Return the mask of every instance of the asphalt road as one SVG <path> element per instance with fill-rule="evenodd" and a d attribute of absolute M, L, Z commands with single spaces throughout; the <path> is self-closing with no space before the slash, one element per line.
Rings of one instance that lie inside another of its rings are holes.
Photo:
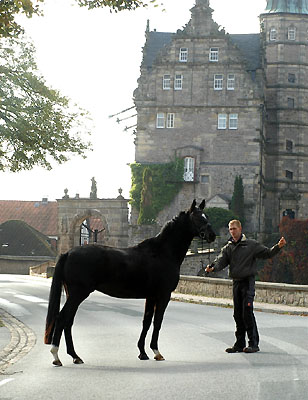
<path fill-rule="evenodd" d="M 61 342 L 60 357 L 64 367 L 53 367 L 50 347 L 43 344 L 44 327 L 50 283 L 42 279 L 9 275 L 0 275 L 0 307 L 23 323 L 17 326 L 21 332 L 18 346 L 24 345 L 23 350 L 15 362 L 0 375 L 0 400 L 73 399 L 155 400 L 159 399 L 230 400 L 271 400 L 308 399 L 308 317 L 260 313 L 256 313 L 261 338 L 260 347 L 262 352 L 254 354 L 227 354 L 223 350 L 234 342 L 234 326 L 231 309 L 185 303 L 171 302 L 166 312 L 159 343 L 160 350 L 167 361 L 154 362 L 152 352 L 147 348 L 150 360 L 140 362 L 136 345 L 141 327 L 144 304 L 143 300 L 121 300 L 94 293 L 80 307 L 75 320 L 73 335 L 77 352 L 86 363 L 82 365 L 74 365 L 65 352 L 65 342 Z M 7 335 L 7 328 L 0 328 L 0 339 Z M 29 342 L 23 342 L 23 335 L 29 335 Z"/>

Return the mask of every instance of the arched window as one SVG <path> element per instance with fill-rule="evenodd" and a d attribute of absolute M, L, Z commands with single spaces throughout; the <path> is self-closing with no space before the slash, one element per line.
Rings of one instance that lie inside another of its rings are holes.
<path fill-rule="evenodd" d="M 288 30 L 288 40 L 295 40 L 296 38 L 296 28 L 294 27 L 289 27 Z"/>
<path fill-rule="evenodd" d="M 276 28 L 271 28 L 270 31 L 269 35 L 269 39 L 270 41 L 274 41 L 277 40 L 277 33 Z"/>

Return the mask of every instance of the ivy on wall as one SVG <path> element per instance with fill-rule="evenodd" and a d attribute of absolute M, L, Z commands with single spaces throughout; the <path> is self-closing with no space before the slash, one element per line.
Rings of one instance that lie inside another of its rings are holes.
<path fill-rule="evenodd" d="M 175 160 L 164 164 L 148 164 L 134 163 L 130 164 L 132 179 L 132 184 L 130 194 L 132 207 L 136 209 L 140 212 L 141 210 L 141 195 L 143 188 L 143 184 L 144 170 L 147 168 L 151 177 L 151 186 L 152 222 L 153 224 L 159 212 L 172 201 L 181 188 L 183 183 L 184 161 L 183 159 L 176 158 Z M 149 223 L 149 221 L 142 221 L 141 219 L 140 223 Z"/>

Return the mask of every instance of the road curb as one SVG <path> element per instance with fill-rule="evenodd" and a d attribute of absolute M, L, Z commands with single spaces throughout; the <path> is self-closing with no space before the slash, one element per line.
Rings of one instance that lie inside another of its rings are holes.
<path fill-rule="evenodd" d="M 5 326 L 7 327 L 10 332 L 11 336 L 10 342 L 0 351 L 0 374 L 4 375 L 7 368 L 12 365 L 18 361 L 30 351 L 34 346 L 36 342 L 36 336 L 32 330 L 20 321 L 2 309 L 0 309 L 0 317 Z"/>

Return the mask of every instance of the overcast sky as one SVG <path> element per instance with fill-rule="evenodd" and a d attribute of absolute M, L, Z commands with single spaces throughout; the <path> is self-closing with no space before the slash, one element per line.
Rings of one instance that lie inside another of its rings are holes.
<path fill-rule="evenodd" d="M 87 10 L 74 4 L 73 0 L 45 0 L 44 17 L 36 17 L 26 20 L 22 19 L 28 36 L 32 39 L 37 50 L 37 60 L 38 66 L 48 85 L 56 89 L 83 108 L 91 113 L 93 126 L 91 139 L 94 149 L 85 161 L 79 157 L 74 157 L 68 162 L 60 166 L 55 164 L 51 172 L 39 168 L 18 173 L 0 173 L 1 191 L 0 200 L 39 200 L 45 196 L 51 201 L 63 197 L 65 187 L 72 198 L 78 193 L 82 197 L 88 197 L 90 193 L 92 176 L 97 180 L 97 193 L 99 198 L 112 198 L 118 196 L 118 189 L 122 187 L 124 197 L 129 198 L 130 182 L 130 169 L 128 164 L 134 161 L 133 129 L 123 132 L 124 127 L 136 124 L 136 118 L 127 119 L 120 124 L 116 124 L 116 118 L 107 117 L 133 106 L 133 91 L 137 86 L 144 43 L 147 19 L 150 19 L 150 30 L 173 32 L 181 28 L 190 20 L 190 8 L 195 4 L 195 0 L 163 0 L 165 11 L 160 8 L 141 9 L 129 12 L 110 13 L 108 9 Z M 215 21 L 230 33 L 259 33 L 259 14 L 265 10 L 266 0 L 210 0 L 210 4 L 214 11 L 213 16 Z M 125 118 L 136 113 L 133 109 L 119 117 Z"/>

